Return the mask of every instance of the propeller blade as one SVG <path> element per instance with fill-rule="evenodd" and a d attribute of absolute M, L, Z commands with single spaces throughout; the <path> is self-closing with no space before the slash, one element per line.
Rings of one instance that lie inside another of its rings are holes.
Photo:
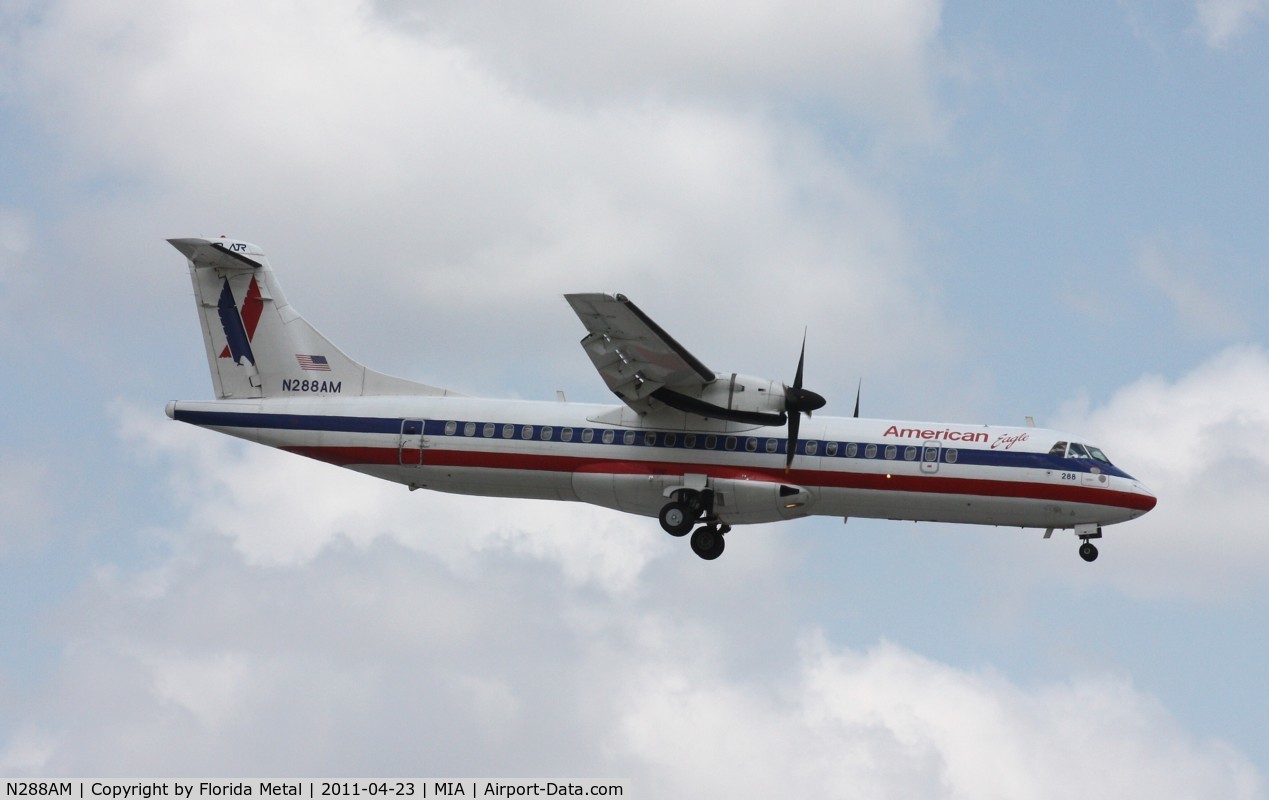
<path fill-rule="evenodd" d="M 795 413 L 790 415 L 788 424 L 789 428 L 788 442 L 786 456 L 786 474 L 790 471 L 794 456 L 796 454 L 800 424 L 800 414 Z"/>

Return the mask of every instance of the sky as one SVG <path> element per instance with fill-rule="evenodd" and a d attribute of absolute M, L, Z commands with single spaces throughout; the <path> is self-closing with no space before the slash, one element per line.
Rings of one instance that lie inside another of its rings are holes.
<path fill-rule="evenodd" d="M 488 777 L 623 781 L 632 797 L 1269 797 L 1269 599 L 1269 322 L 1269 202 L 1269 1 L 1253 0 L 1036 4 L 681 0 L 640 4 L 246 0 L 0 0 L 0 452 L 0 775 L 7 777 Z M 1159 495 L 1149 516 L 1107 530 L 1097 563 L 1082 562 L 1071 534 L 834 518 L 735 529 L 723 559 L 704 563 L 650 520 L 577 504 L 458 497 L 418 492 L 166 420 L 164 403 L 212 397 L 184 259 L 164 239 L 223 234 L 262 246 L 296 308 L 347 352 L 375 369 L 476 395 L 608 402 L 611 398 L 576 342 L 584 333 L 561 294 L 623 291 L 713 369 L 791 380 L 805 329 L 807 386 L 829 398 L 824 414 L 850 415 L 860 383 L 865 417 L 1050 426 L 1079 433 Z"/>

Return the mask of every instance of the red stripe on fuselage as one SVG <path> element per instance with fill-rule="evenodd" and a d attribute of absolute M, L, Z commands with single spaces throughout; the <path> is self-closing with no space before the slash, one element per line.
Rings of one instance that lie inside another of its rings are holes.
<path fill-rule="evenodd" d="M 454 467 L 568 473 L 597 473 L 631 475 L 679 475 L 697 473 L 719 478 L 794 484 L 809 488 L 833 488 L 1033 499 L 1083 503 L 1148 511 L 1157 503 L 1152 496 L 1108 489 L 1037 482 L 951 477 L 936 475 L 906 475 L 828 470 L 792 470 L 787 473 L 734 465 L 609 459 L 569 456 L 428 449 L 424 451 L 424 467 Z M 283 450 L 343 467 L 366 465 L 400 466 L 400 454 L 397 448 L 371 447 L 286 446 Z"/>

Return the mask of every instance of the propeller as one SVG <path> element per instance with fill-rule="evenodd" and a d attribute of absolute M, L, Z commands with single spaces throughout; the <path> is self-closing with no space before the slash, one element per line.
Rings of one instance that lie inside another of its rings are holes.
<path fill-rule="evenodd" d="M 826 405 L 826 399 L 817 393 L 803 388 L 803 379 L 806 336 L 805 332 L 793 385 L 785 387 L 785 410 L 787 414 L 789 435 L 786 456 L 786 473 L 790 470 L 795 453 L 797 449 L 801 414 L 806 413 L 808 417 L 816 410 Z"/>

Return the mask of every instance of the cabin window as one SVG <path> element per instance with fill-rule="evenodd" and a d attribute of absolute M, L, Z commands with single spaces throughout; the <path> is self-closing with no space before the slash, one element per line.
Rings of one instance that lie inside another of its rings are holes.
<path fill-rule="evenodd" d="M 583 443 L 592 443 L 594 436 L 594 429 L 582 429 L 581 439 Z"/>
<path fill-rule="evenodd" d="M 885 447 L 885 459 L 892 460 L 896 457 L 897 453 L 897 446 L 893 445 L 890 445 Z"/>
<path fill-rule="evenodd" d="M 504 424 L 502 427 L 502 438 L 510 439 L 514 437 L 515 426 L 512 424 Z"/>
<path fill-rule="evenodd" d="M 541 441 L 551 441 L 553 437 L 553 427 L 549 426 L 542 426 L 540 434 Z"/>
<path fill-rule="evenodd" d="M 560 439 L 564 442 L 571 442 L 573 438 L 573 429 L 570 427 L 566 427 L 561 429 Z"/>
<path fill-rule="evenodd" d="M 684 447 L 690 449 L 695 449 L 697 442 L 697 438 L 695 434 L 686 434 L 684 440 Z"/>
<path fill-rule="evenodd" d="M 625 431 L 622 438 L 623 444 L 628 445 L 634 444 L 636 435 L 634 431 Z"/>
<path fill-rule="evenodd" d="M 654 432 L 646 432 L 644 435 L 644 445 L 649 446 L 655 446 L 657 439 L 657 434 Z"/>
<path fill-rule="evenodd" d="M 938 447 L 926 447 L 924 449 L 923 460 L 930 463 L 937 462 L 938 458 Z"/>
<path fill-rule="evenodd" d="M 464 436 L 470 437 L 475 435 L 476 429 L 476 423 L 472 422 L 466 422 L 464 425 L 463 432 Z"/>
<path fill-rule="evenodd" d="M 767 453 L 772 454 L 776 453 L 778 449 L 778 439 L 772 438 L 767 438 L 765 445 L 765 449 Z"/>
<path fill-rule="evenodd" d="M 534 435 L 534 426 L 530 425 L 522 426 L 521 433 L 521 438 L 527 440 L 532 439 Z"/>
<path fill-rule="evenodd" d="M 849 443 L 846 445 L 845 454 L 847 458 L 855 458 L 858 453 L 858 445 L 855 443 Z M 875 446 L 874 448 L 874 454 L 875 452 Z"/>
<path fill-rule="evenodd" d="M 725 446 L 726 450 L 730 451 L 735 450 L 737 445 L 737 441 L 736 437 L 732 436 L 728 436 L 725 440 Z"/>
<path fill-rule="evenodd" d="M 457 421 L 447 421 L 444 426 L 444 435 L 451 436 L 455 434 L 457 430 Z"/>
<path fill-rule="evenodd" d="M 914 446 L 909 446 L 905 448 L 904 455 L 904 459 L 908 461 L 915 461 L 917 454 L 917 448 Z"/>
<path fill-rule="evenodd" d="M 482 435 L 486 438 L 490 438 L 494 437 L 496 429 L 496 425 L 492 422 L 483 424 L 483 430 Z"/>
<path fill-rule="evenodd" d="M 806 441 L 805 448 L 805 453 L 809 456 L 814 456 L 818 450 L 818 442 L 814 440 Z"/>
<path fill-rule="evenodd" d="M 826 446 L 826 455 L 830 457 L 836 457 L 838 450 L 838 443 L 835 441 L 831 442 L 828 442 Z"/>
<path fill-rule="evenodd" d="M 749 452 L 757 452 L 757 439 L 754 437 L 747 437 L 745 443 L 745 449 Z"/>
<path fill-rule="evenodd" d="M 712 434 L 706 436 L 705 441 L 705 449 L 709 450 L 713 450 L 717 448 L 717 436 Z"/>
<path fill-rule="evenodd" d="M 602 437 L 602 442 L 605 444 L 612 444 L 614 440 L 615 436 L 615 432 L 611 429 L 603 430 Z"/>
<path fill-rule="evenodd" d="M 667 433 L 664 440 L 664 446 L 669 447 L 675 447 L 677 443 L 677 435 L 674 433 Z"/>
<path fill-rule="evenodd" d="M 1060 457 L 1065 457 L 1068 443 L 1064 441 L 1057 442 L 1050 450 L 1048 454 Z"/>
<path fill-rule="evenodd" d="M 957 463 L 958 451 L 954 448 L 950 448 L 944 451 L 944 459 L 946 463 Z"/>
<path fill-rule="evenodd" d="M 867 444 L 864 451 L 865 458 L 875 458 L 877 454 L 877 449 L 878 449 L 876 444 Z"/>

